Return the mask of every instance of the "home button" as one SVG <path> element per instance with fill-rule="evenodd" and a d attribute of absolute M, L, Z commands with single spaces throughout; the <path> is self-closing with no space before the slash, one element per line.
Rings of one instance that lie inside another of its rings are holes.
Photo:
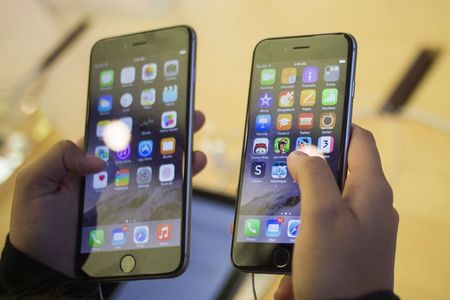
<path fill-rule="evenodd" d="M 287 266 L 290 261 L 290 253 L 287 249 L 283 248 L 279 247 L 281 248 L 277 248 L 273 253 L 273 255 L 272 259 L 275 266 L 279 268 L 283 268 L 283 267 Z"/>
<path fill-rule="evenodd" d="M 135 268 L 136 262 L 134 257 L 130 255 L 126 255 L 124 256 L 123 256 L 120 262 L 120 267 L 123 272 L 128 273 L 129 273 Z"/>

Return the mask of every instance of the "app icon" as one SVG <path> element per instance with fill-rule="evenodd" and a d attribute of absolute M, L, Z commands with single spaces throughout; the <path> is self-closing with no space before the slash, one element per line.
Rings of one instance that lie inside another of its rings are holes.
<path fill-rule="evenodd" d="M 268 138 L 255 138 L 253 145 L 253 154 L 258 155 L 266 155 L 268 152 L 268 145 L 269 141 Z"/>
<path fill-rule="evenodd" d="M 104 230 L 102 229 L 94 229 L 89 232 L 89 245 L 91 248 L 96 247 L 101 247 L 104 243 Z"/>
<path fill-rule="evenodd" d="M 156 78 L 157 74 L 157 64 L 155 63 L 149 63 L 151 64 L 147 64 L 143 65 L 142 70 L 142 80 L 145 81 L 153 80 Z"/>
<path fill-rule="evenodd" d="M 145 167 L 141 167 L 137 169 L 137 183 L 140 185 L 145 185 L 150 183 L 152 178 L 152 168 L 147 166 Z"/>
<path fill-rule="evenodd" d="M 153 141 L 151 140 L 143 140 L 145 141 L 140 141 L 138 145 L 138 150 L 139 158 L 148 158 L 152 156 L 153 152 Z"/>
<path fill-rule="evenodd" d="M 302 78 L 303 83 L 314 83 L 317 81 L 318 77 L 318 70 L 319 70 L 317 66 L 308 66 L 303 69 Z"/>
<path fill-rule="evenodd" d="M 128 84 L 134 82 L 135 78 L 135 68 L 134 66 L 131 66 L 123 68 L 122 67 L 120 79 L 121 84 Z"/>
<path fill-rule="evenodd" d="M 339 80 L 340 70 L 340 66 L 338 65 L 330 65 L 325 67 L 324 76 L 324 81 L 329 82 L 334 82 Z"/>
<path fill-rule="evenodd" d="M 116 171 L 115 176 L 115 186 L 118 187 L 123 187 L 128 186 L 129 182 L 129 170 L 127 169 L 120 169 Z"/>
<path fill-rule="evenodd" d="M 266 167 L 266 163 L 264 162 L 253 162 L 251 165 L 251 175 L 252 177 L 261 178 L 265 176 Z"/>
<path fill-rule="evenodd" d="M 318 140 L 318 151 L 321 153 L 328 154 L 332 152 L 333 151 L 334 143 L 334 138 L 331 136 L 320 136 Z"/>
<path fill-rule="evenodd" d="M 269 219 L 266 224 L 266 226 L 265 235 L 268 237 L 279 237 L 281 233 L 281 223 L 276 219 Z"/>
<path fill-rule="evenodd" d="M 169 60 L 164 63 L 164 73 L 165 77 L 172 77 L 177 76 L 177 75 L 179 71 L 179 61 L 177 60 Z"/>
<path fill-rule="evenodd" d="M 128 108 L 132 105 L 133 99 L 133 97 L 131 93 L 125 93 L 121 96 L 120 101 L 120 105 L 124 108 Z"/>
<path fill-rule="evenodd" d="M 111 121 L 107 120 L 102 120 L 97 122 L 96 133 L 97 137 L 102 138 L 104 133 L 104 131 L 106 127 L 109 123 Z"/>
<path fill-rule="evenodd" d="M 256 131 L 259 132 L 267 132 L 270 130 L 271 120 L 271 115 L 267 114 L 261 114 L 256 116 Z"/>
<path fill-rule="evenodd" d="M 284 84 L 293 84 L 296 82 L 297 70 L 296 68 L 283 68 L 281 75 L 281 83 Z"/>
<path fill-rule="evenodd" d="M 338 100 L 338 90 L 334 88 L 330 88 L 328 89 L 324 89 L 322 93 L 322 105 L 336 105 Z"/>
<path fill-rule="evenodd" d="M 106 171 L 102 171 L 93 175 L 93 188 L 96 189 L 102 189 L 107 187 L 108 181 L 108 175 Z"/>
<path fill-rule="evenodd" d="M 273 100 L 272 102 L 273 96 L 272 92 L 262 92 L 259 94 L 258 101 L 258 108 L 271 108 L 272 106 Z"/>
<path fill-rule="evenodd" d="M 176 139 L 173 137 L 169 137 L 167 138 L 163 138 L 160 143 L 160 151 L 161 155 L 170 155 L 174 153 L 176 148 Z"/>
<path fill-rule="evenodd" d="M 112 87 L 114 80 L 114 70 L 105 70 L 100 73 L 100 88 Z"/>
<path fill-rule="evenodd" d="M 255 237 L 259 235 L 260 229 L 260 220 L 258 219 L 247 219 L 245 220 L 244 231 L 244 235 L 248 237 Z"/>
<path fill-rule="evenodd" d="M 272 178 L 277 179 L 282 179 L 286 177 L 288 172 L 286 162 L 280 161 L 276 162 L 275 161 L 272 165 L 272 175 L 271 173 Z"/>
<path fill-rule="evenodd" d="M 111 237 L 111 244 L 114 246 L 120 246 L 125 245 L 126 242 L 125 233 L 124 229 L 122 227 L 118 227 L 114 229 L 113 229 Z"/>
<path fill-rule="evenodd" d="M 289 152 L 290 146 L 290 139 L 287 137 L 279 137 L 275 139 L 274 144 L 274 152 L 277 154 L 286 154 Z"/>
<path fill-rule="evenodd" d="M 131 151 L 130 150 L 130 145 L 127 145 L 123 150 L 119 151 L 116 152 L 116 160 L 126 160 L 130 158 Z"/>
<path fill-rule="evenodd" d="M 149 238 L 149 227 L 147 226 L 137 226 L 134 228 L 133 241 L 136 244 L 143 244 L 148 242 Z"/>
<path fill-rule="evenodd" d="M 300 96 L 300 105 L 303 106 L 312 106 L 315 104 L 316 100 L 316 90 L 312 89 L 304 89 L 306 90 L 302 90 Z"/>
<path fill-rule="evenodd" d="M 149 88 L 141 91 L 141 99 L 140 101 L 142 106 L 147 107 L 145 106 L 150 106 L 154 104 L 156 100 L 156 92 L 154 88 Z"/>
<path fill-rule="evenodd" d="M 300 115 L 299 113 L 298 124 L 298 129 L 303 130 L 308 130 L 313 128 L 313 124 L 314 114 L 312 113 L 301 113 Z"/>
<path fill-rule="evenodd" d="M 163 92 L 163 102 L 166 103 L 172 103 L 177 101 L 178 95 L 178 89 L 177 85 L 168 85 L 170 86 L 165 86 Z"/>
<path fill-rule="evenodd" d="M 126 125 L 129 131 L 131 132 L 132 130 L 132 125 L 133 121 L 131 117 L 129 117 L 119 118 L 120 122 L 121 122 Z"/>
<path fill-rule="evenodd" d="M 112 107 L 112 95 L 103 95 L 98 98 L 98 112 L 102 113 L 103 112 L 107 112 L 111 111 Z"/>
<path fill-rule="evenodd" d="M 296 141 L 296 150 L 305 151 L 309 151 L 312 144 L 312 138 L 310 137 L 298 137 Z"/>
<path fill-rule="evenodd" d="M 164 164 L 160 166 L 159 171 L 159 178 L 160 182 L 167 182 L 172 181 L 174 180 L 175 172 L 175 168 L 174 164 Z"/>
<path fill-rule="evenodd" d="M 260 84 L 264 86 L 271 85 L 272 85 L 275 83 L 276 77 L 276 70 L 272 68 L 270 69 L 264 69 L 261 71 Z"/>
<path fill-rule="evenodd" d="M 336 121 L 336 113 L 334 112 L 325 112 L 321 114 L 320 119 L 320 128 L 325 130 L 326 129 L 332 129 L 335 127 Z"/>
<path fill-rule="evenodd" d="M 109 148 L 106 146 L 97 146 L 95 149 L 95 156 L 100 159 L 106 161 L 108 161 L 109 157 Z"/>
<path fill-rule="evenodd" d="M 294 94 L 295 94 L 293 90 L 289 90 L 285 91 L 281 91 L 279 94 L 279 106 L 282 107 L 292 107 L 294 103 Z"/>
<path fill-rule="evenodd" d="M 161 127 L 164 129 L 168 129 L 176 127 L 177 123 L 177 115 L 176 111 L 169 111 L 163 113 L 161 119 Z"/>
<path fill-rule="evenodd" d="M 291 220 L 288 222 L 288 226 L 287 233 L 288 237 L 295 238 L 297 235 L 300 225 L 300 220 Z"/>
<path fill-rule="evenodd" d="M 292 115 L 290 114 L 279 114 L 277 117 L 277 123 L 276 127 L 278 131 L 286 131 L 291 129 L 292 123 Z"/>
<path fill-rule="evenodd" d="M 158 224 L 157 227 L 156 232 L 156 236 L 159 241 L 167 241 L 171 239 L 172 235 L 172 225 L 170 224 Z"/>

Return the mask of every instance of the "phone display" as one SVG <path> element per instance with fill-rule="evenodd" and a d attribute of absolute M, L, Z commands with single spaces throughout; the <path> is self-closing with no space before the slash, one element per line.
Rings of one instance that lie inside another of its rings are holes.
<path fill-rule="evenodd" d="M 81 270 L 90 277 L 105 278 L 111 277 L 156 276 L 174 275 L 183 268 L 187 254 L 187 225 L 189 213 L 192 143 L 194 59 L 195 55 L 193 31 L 186 27 L 174 27 L 98 41 L 93 48 L 91 56 L 85 146 L 85 151 L 107 162 L 104 171 L 84 177 L 81 197 L 79 247 Z"/>
<path fill-rule="evenodd" d="M 301 229 L 300 207 L 301 193 L 296 182 L 291 177 L 287 168 L 286 159 L 290 152 L 297 150 L 320 155 L 326 159 L 340 186 L 344 183 L 346 168 L 346 155 L 351 118 L 351 105 L 354 80 L 356 45 L 354 41 L 348 34 L 330 34 L 313 36 L 263 40 L 255 49 L 250 88 L 247 117 L 247 124 L 241 170 L 232 257 L 235 265 L 245 270 L 279 273 L 288 273 L 290 269 L 290 258 L 293 244 L 298 233 Z"/>

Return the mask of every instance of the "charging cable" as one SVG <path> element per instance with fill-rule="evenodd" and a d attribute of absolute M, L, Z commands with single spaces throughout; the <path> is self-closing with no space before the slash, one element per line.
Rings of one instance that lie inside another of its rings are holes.
<path fill-rule="evenodd" d="M 252 284 L 252 288 L 253 296 L 254 300 L 257 300 L 257 296 L 255 282 L 255 273 L 251 273 Z"/>
<path fill-rule="evenodd" d="M 100 300 L 104 300 L 103 292 L 102 291 L 102 287 L 100 282 L 98 282 L 98 292 L 99 298 Z"/>

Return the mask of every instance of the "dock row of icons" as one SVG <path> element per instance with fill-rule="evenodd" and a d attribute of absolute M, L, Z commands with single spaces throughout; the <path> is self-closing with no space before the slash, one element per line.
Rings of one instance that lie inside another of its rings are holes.
<path fill-rule="evenodd" d="M 264 231 L 266 237 L 273 238 L 280 237 L 282 230 L 282 225 L 285 221 L 284 217 L 279 217 L 277 218 L 270 219 L 266 221 Z M 261 230 L 261 219 L 251 218 L 253 219 L 246 219 L 244 225 L 244 236 L 249 237 L 259 237 Z M 300 220 L 289 220 L 287 226 L 286 235 L 291 238 L 295 238 L 297 235 L 300 228 Z"/>
<path fill-rule="evenodd" d="M 318 66 L 305 66 L 302 71 L 301 75 L 301 79 L 303 83 L 309 84 L 317 82 L 319 75 L 320 71 Z M 335 82 L 339 80 L 340 72 L 340 65 L 328 65 L 324 67 L 323 74 L 323 80 L 326 82 Z M 277 72 L 275 68 L 266 68 L 261 71 L 260 78 L 260 85 L 263 86 L 273 85 L 276 81 L 277 76 Z M 298 71 L 296 67 L 288 67 L 282 69 L 281 74 L 281 84 L 287 84 L 291 85 L 296 83 Z"/>

